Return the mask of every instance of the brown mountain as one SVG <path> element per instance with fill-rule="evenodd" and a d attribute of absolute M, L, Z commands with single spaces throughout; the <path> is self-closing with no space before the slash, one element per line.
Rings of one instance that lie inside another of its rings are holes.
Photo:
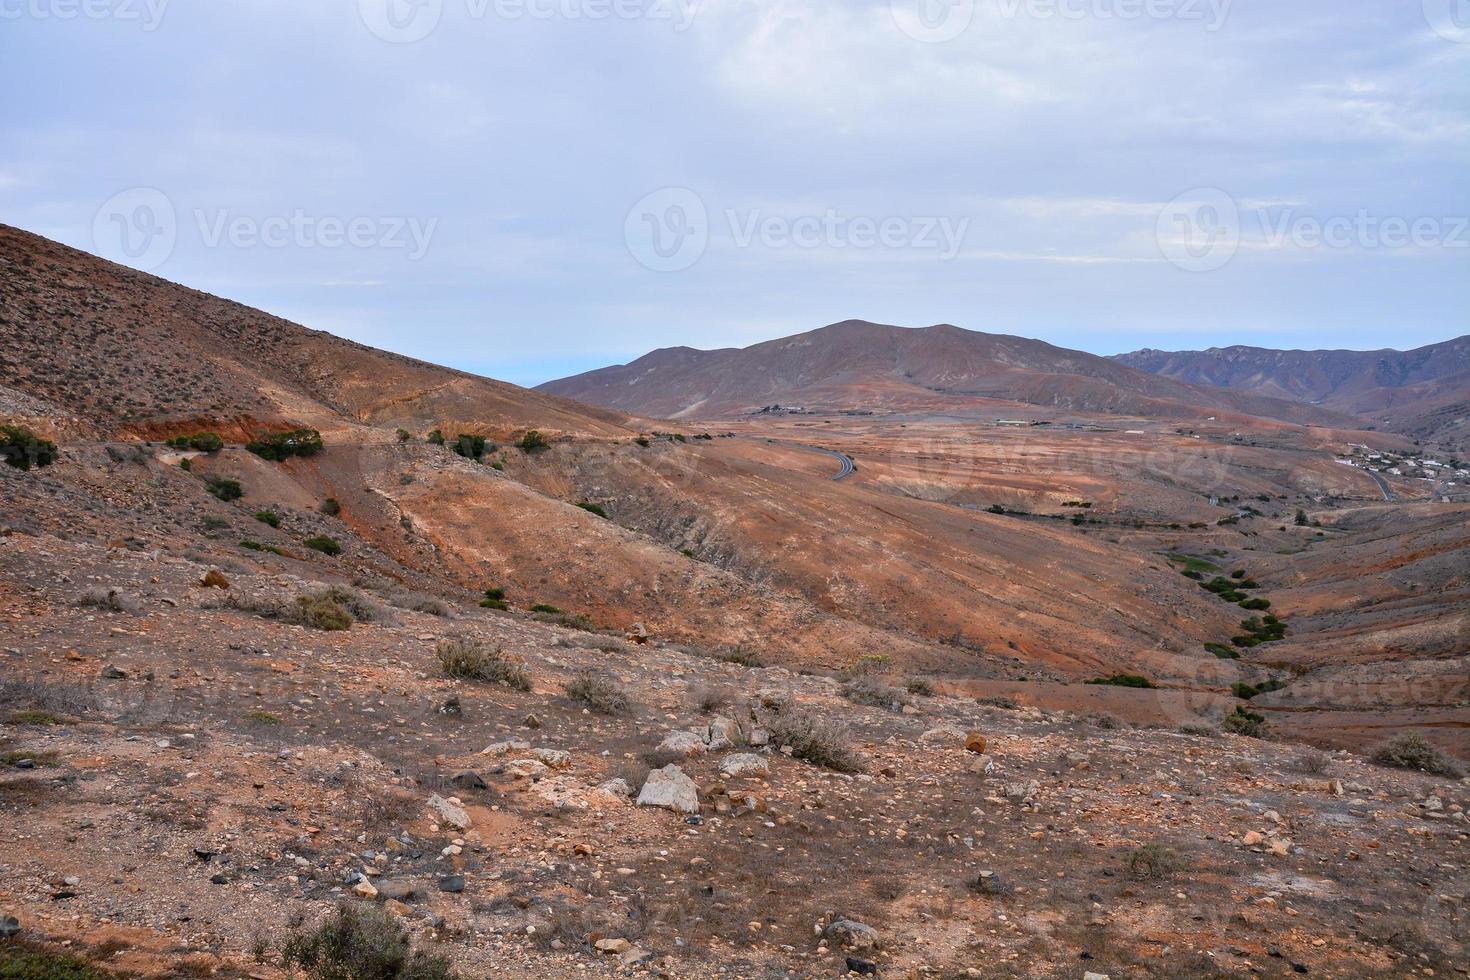
<path fill-rule="evenodd" d="M 613 409 L 662 418 L 714 417 L 746 414 L 773 403 L 833 409 L 940 409 L 994 403 L 998 411 L 1016 403 L 1073 411 L 1149 417 L 1198 418 L 1213 415 L 1249 415 L 1300 423 L 1343 424 L 1348 420 L 1317 408 L 1253 394 L 1202 388 L 1144 372 L 1110 359 L 1024 338 L 971 331 L 947 324 L 915 329 L 851 320 L 746 348 L 705 351 L 685 347 L 657 350 L 635 361 L 544 384 L 538 390 Z"/>
<path fill-rule="evenodd" d="M 163 435 L 208 423 L 211 429 L 240 436 L 271 426 L 307 424 L 323 429 L 346 420 L 412 428 L 464 425 L 500 439 L 532 426 L 548 432 L 593 435 L 628 434 L 625 418 L 504 383 L 389 353 L 306 328 L 269 314 L 117 265 L 16 228 L 0 225 L 0 411 L 81 435 Z"/>
<path fill-rule="evenodd" d="M 1146 349 L 1116 356 L 1117 362 L 1189 384 L 1208 385 L 1311 404 L 1364 417 L 1393 430 L 1420 437 L 1448 439 L 1470 435 L 1470 339 L 1470 335 L 1411 350 L 1275 350 L 1244 346 L 1173 352 Z"/>

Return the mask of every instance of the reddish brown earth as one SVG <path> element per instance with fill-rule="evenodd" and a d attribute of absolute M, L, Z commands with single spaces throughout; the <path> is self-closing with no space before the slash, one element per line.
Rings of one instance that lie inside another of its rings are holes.
<path fill-rule="evenodd" d="M 312 922 L 346 899 L 363 871 L 420 946 L 448 956 L 466 976 L 834 976 L 855 956 L 899 977 L 1279 976 L 1446 976 L 1467 960 L 1466 783 L 1370 763 L 1378 743 L 1409 731 L 1469 758 L 1470 505 L 1433 502 L 1422 480 L 1392 478 L 1389 503 L 1365 471 L 1336 462 L 1353 444 L 1405 452 L 1403 437 L 1199 409 L 1153 416 L 1008 399 L 1005 416 L 1043 424 L 997 426 L 990 396 L 905 395 L 862 411 L 650 422 L 370 350 L 5 229 L 0 231 L 0 421 L 28 424 L 60 442 L 60 460 L 29 472 L 0 469 L 0 913 L 19 916 L 25 936 L 136 975 L 278 975 L 277 943 L 296 917 Z M 700 822 L 599 791 L 601 782 L 673 761 L 696 782 Z M 440 639 L 469 636 L 526 666 L 531 689 L 445 677 L 435 654 Z M 1241 581 L 1290 627 L 1284 640 L 1233 648 L 1245 611 L 1180 573 L 1193 567 Z M 791 717 L 812 718 L 858 770 L 840 773 L 759 739 Z M 249 435 L 299 423 L 320 428 L 327 448 L 311 458 L 267 463 L 239 446 Z M 349 630 L 328 633 L 276 613 L 331 584 L 358 614 Z M 725 715 L 749 743 L 678 759 L 657 748 L 667 733 L 706 725 Z M 570 699 L 566 687 L 584 667 L 625 687 L 632 710 L 604 716 Z M 423 440 L 433 427 L 497 442 L 480 463 Z M 473 819 L 467 832 L 436 825 L 425 806 L 433 793 L 460 797 Z M 851 949 L 820 934 L 839 915 L 874 927 L 877 946 Z M 178 452 L 149 439 L 204 430 L 230 443 L 217 454 Z M 764 777 L 721 777 L 721 759 L 753 752 L 770 768 Z M 1263 716 L 1266 739 L 1220 731 L 1238 706 Z M 1081 683 L 1118 672 L 1145 676 L 1152 689 Z M 566 768 L 537 770 L 530 749 L 567 750 Z M 1242 701 L 1230 685 L 1273 679 L 1285 686 Z M 211 496 L 210 477 L 238 479 L 239 501 Z M 551 436 L 535 453 L 509 445 L 532 428 Z M 505 611 L 476 604 L 489 586 L 505 589 Z M 498 756 L 480 750 L 514 736 L 531 744 Z M 302 544 L 321 534 L 343 546 L 331 557 Z M 598 953 L 597 939 L 627 939 L 631 952 Z M 972 730 L 989 742 L 984 760 L 964 748 Z M 438 890 L 449 872 L 465 875 L 464 892 Z M 982 869 L 1000 876 L 996 889 L 971 888 Z M 487 785 L 450 785 L 467 768 Z"/>

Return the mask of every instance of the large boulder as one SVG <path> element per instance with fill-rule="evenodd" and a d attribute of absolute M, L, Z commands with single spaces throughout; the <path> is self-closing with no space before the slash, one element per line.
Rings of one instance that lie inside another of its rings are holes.
<path fill-rule="evenodd" d="M 710 749 L 704 738 L 693 732 L 680 730 L 669 733 L 658 746 L 658 751 L 687 756 L 691 756 L 705 753 Z"/>
<path fill-rule="evenodd" d="M 636 801 L 639 806 L 659 807 L 687 814 L 696 814 L 699 809 L 697 788 L 694 782 L 675 765 L 671 764 L 650 772 Z"/>

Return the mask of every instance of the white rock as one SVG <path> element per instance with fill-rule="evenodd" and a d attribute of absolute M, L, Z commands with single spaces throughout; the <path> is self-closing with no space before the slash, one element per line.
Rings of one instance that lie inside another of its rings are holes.
<path fill-rule="evenodd" d="M 501 756 L 514 751 L 523 751 L 530 748 L 529 742 L 519 739 L 511 739 L 495 743 L 482 750 L 482 754 L 493 756 Z"/>
<path fill-rule="evenodd" d="M 664 808 L 687 814 L 697 813 L 699 808 L 697 786 L 675 765 L 670 765 L 650 772 L 637 800 L 638 805 Z"/>
<path fill-rule="evenodd" d="M 738 726 L 734 721 L 724 717 L 716 717 L 709 724 L 703 732 L 705 742 L 712 752 L 731 747 L 736 744 L 740 734 Z"/>
<path fill-rule="evenodd" d="M 436 794 L 429 798 L 427 805 L 438 817 L 440 822 L 461 831 L 467 831 L 472 825 L 472 820 L 468 814 L 463 808 Z"/>
<path fill-rule="evenodd" d="M 571 766 L 571 754 L 565 751 L 546 748 L 535 748 L 531 754 L 550 769 L 564 769 Z"/>
<path fill-rule="evenodd" d="M 659 745 L 657 750 L 688 756 L 698 755 L 707 752 L 709 748 L 703 737 L 692 732 L 686 731 L 674 731 L 669 733 Z"/>
<path fill-rule="evenodd" d="M 729 777 L 756 774 L 765 774 L 769 772 L 769 765 L 766 759 L 758 755 L 747 753 L 741 753 L 728 756 L 721 761 L 719 769 L 722 776 Z"/>

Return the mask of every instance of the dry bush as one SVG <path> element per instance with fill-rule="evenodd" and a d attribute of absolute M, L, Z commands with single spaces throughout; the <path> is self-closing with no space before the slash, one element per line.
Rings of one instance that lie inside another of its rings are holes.
<path fill-rule="evenodd" d="M 1294 756 L 1289 762 L 1290 768 L 1302 772 L 1313 774 L 1322 774 L 1328 769 L 1331 763 L 1331 758 L 1327 753 L 1314 749 L 1309 748 Z"/>
<path fill-rule="evenodd" d="M 93 586 L 86 589 L 76 601 L 79 606 L 98 608 L 108 611 L 135 614 L 141 609 L 141 603 L 135 598 L 114 587 L 100 586 Z"/>
<path fill-rule="evenodd" d="M 599 713 L 611 715 L 625 715 L 631 713 L 632 707 L 631 701 L 626 692 L 616 680 L 591 670 L 582 670 L 565 686 L 566 693 L 573 700 Z"/>
<path fill-rule="evenodd" d="M 1451 757 L 1416 733 L 1405 733 L 1378 747 L 1371 757 L 1373 762 L 1389 767 L 1413 770 L 1456 778 L 1462 775 L 1462 767 Z"/>
<path fill-rule="evenodd" d="M 1181 869 L 1183 862 L 1177 852 L 1157 843 L 1148 843 L 1133 850 L 1128 854 L 1127 861 L 1129 871 L 1137 877 L 1150 879 L 1164 877 Z"/>
<path fill-rule="evenodd" d="M 819 717 L 807 710 L 793 707 L 777 713 L 764 721 L 773 744 L 780 748 L 789 748 L 794 758 L 839 772 L 853 773 L 862 771 L 862 759 L 850 748 L 851 735 L 843 725 Z"/>
<path fill-rule="evenodd" d="M 280 960 L 288 972 L 300 971 L 309 980 L 345 980 L 349 978 L 371 978 L 375 980 L 451 980 L 455 977 L 446 959 L 413 949 L 406 931 L 388 910 L 368 905 L 344 905 L 313 930 L 293 932 L 283 943 Z"/>
<path fill-rule="evenodd" d="M 844 697 L 856 704 L 883 708 L 892 711 L 900 711 L 911 700 L 902 692 L 870 676 L 857 676 L 844 685 L 842 692 Z"/>
<path fill-rule="evenodd" d="M 390 604 L 399 608 L 431 615 L 441 618 L 450 619 L 454 617 L 454 607 L 441 598 L 425 593 L 408 590 L 399 589 L 388 592 L 385 597 Z"/>
<path fill-rule="evenodd" d="M 905 690 L 912 695 L 923 697 L 933 697 L 936 693 L 932 680 L 921 676 L 915 676 L 908 679 L 905 684 Z"/>
<path fill-rule="evenodd" d="M 706 713 L 712 713 L 729 705 L 734 700 L 734 693 L 730 688 L 718 685 L 696 684 L 690 688 L 690 700 L 699 711 Z"/>
<path fill-rule="evenodd" d="M 392 616 L 383 606 L 356 589 L 339 585 L 332 585 L 313 594 L 314 598 L 331 600 L 346 610 L 356 622 L 392 622 Z"/>
<path fill-rule="evenodd" d="M 435 650 L 442 669 L 447 676 L 462 679 L 500 683 L 520 691 L 530 691 L 532 687 L 532 675 L 524 664 L 507 657 L 500 647 L 492 648 L 476 637 L 464 636 L 440 640 Z"/>

